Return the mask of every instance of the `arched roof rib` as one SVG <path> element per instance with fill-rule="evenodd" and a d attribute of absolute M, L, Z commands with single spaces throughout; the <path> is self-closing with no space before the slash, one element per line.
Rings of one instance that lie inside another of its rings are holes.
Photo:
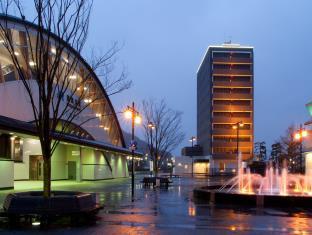
<path fill-rule="evenodd" d="M 60 38 L 55 34 L 46 30 L 47 29 L 43 29 L 45 33 L 49 34 L 53 39 L 61 42 L 66 48 L 69 52 L 73 54 L 90 73 L 91 76 L 98 85 L 101 91 L 109 105 L 110 108 L 112 112 L 112 115 L 115 119 L 119 134 L 121 141 L 122 147 L 126 147 L 122 131 L 114 108 L 103 86 L 98 77 L 95 73 L 91 67 L 81 55 L 81 54 L 76 51 L 72 46 L 62 39 Z M 0 21 L 5 21 L 27 26 L 36 30 L 37 31 L 39 27 L 35 24 L 31 22 L 12 16 L 8 15 L 0 14 Z"/>

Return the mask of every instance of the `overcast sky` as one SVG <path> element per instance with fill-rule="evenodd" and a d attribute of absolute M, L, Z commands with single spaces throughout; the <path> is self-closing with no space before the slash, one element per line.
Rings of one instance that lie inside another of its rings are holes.
<path fill-rule="evenodd" d="M 304 105 L 312 100 L 312 37 L 312 0 L 294 0 L 198 0 L 194 1 L 172 0 L 95 0 L 92 14 L 90 31 L 86 53 L 91 47 L 104 51 L 108 48 L 112 41 L 116 40 L 125 45 L 118 56 L 120 65 L 125 65 L 129 72 L 128 76 L 134 83 L 133 87 L 122 94 L 111 97 L 117 111 L 133 101 L 140 104 L 143 99 L 151 98 L 160 99 L 165 98 L 169 106 L 174 109 L 183 111 L 183 126 L 187 137 L 196 135 L 196 71 L 207 47 L 214 44 L 220 44 L 231 39 L 233 43 L 238 43 L 254 47 L 255 89 L 255 141 L 266 141 L 269 146 L 280 136 L 291 123 L 298 125 L 310 119 Z M 190 145 L 186 138 L 183 145 Z M 124 128 L 131 128 L 124 123 Z M 181 153 L 177 147 L 176 154 Z"/>

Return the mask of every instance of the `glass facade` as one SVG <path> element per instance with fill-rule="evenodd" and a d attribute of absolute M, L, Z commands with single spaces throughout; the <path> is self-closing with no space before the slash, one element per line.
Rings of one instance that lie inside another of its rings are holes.
<path fill-rule="evenodd" d="M 88 107 L 90 114 L 82 114 L 73 120 L 78 124 L 82 123 L 93 115 L 96 121 L 89 125 L 87 129 L 83 127 L 77 131 L 80 138 L 93 139 L 103 141 L 118 146 L 123 147 L 123 138 L 121 130 L 112 105 L 101 83 L 91 69 L 81 57 L 71 48 L 66 47 L 61 55 L 61 61 L 60 66 L 64 66 L 64 70 L 70 71 L 71 61 L 76 61 L 74 69 L 70 72 L 70 76 L 56 79 L 65 79 L 70 80 L 69 91 L 65 94 L 58 94 L 62 99 L 65 104 L 74 109 L 79 109 L 91 100 L 97 100 Z M 24 27 L 18 27 L 18 22 L 13 22 L 8 30 L 14 43 L 14 54 L 23 72 L 28 76 L 30 80 L 36 78 L 36 70 L 34 69 L 36 62 L 35 53 L 30 45 L 35 45 L 36 34 L 28 36 L 25 31 L 15 29 Z M 8 52 L 4 45 L 5 39 L 0 39 L 0 84 L 17 82 L 20 79 L 17 70 L 12 62 L 11 56 Z M 51 59 L 56 58 L 57 45 L 56 41 L 51 41 L 49 46 Z M 103 133 L 98 135 L 92 134 L 89 129 L 94 130 L 95 133 Z M 6 150 L 2 149 L 0 154 L 5 155 Z M 31 26 L 34 30 L 36 26 Z M 2 102 L 6 102 L 4 99 Z M 4 139 L 0 141 L 6 141 Z M 87 131 L 82 131 L 84 129 Z"/>

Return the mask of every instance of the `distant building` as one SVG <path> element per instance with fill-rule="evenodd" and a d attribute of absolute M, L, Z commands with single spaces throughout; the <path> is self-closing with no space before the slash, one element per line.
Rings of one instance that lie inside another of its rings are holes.
<path fill-rule="evenodd" d="M 256 161 L 266 161 L 267 159 L 266 143 L 263 141 L 261 142 L 256 142 L 254 145 L 254 158 L 252 158 Z"/>
<path fill-rule="evenodd" d="M 194 147 L 190 146 L 183 147 L 181 152 L 182 156 L 180 157 L 176 157 L 175 160 L 176 174 L 184 173 L 185 174 L 187 173 L 192 174 L 192 167 L 193 165 L 193 174 L 203 174 L 207 175 L 210 174 L 210 162 L 209 157 L 205 156 L 203 156 L 203 151 L 202 147 L 198 145 L 197 145 L 192 146 Z M 192 165 L 192 160 L 193 160 L 193 164 Z"/>
<path fill-rule="evenodd" d="M 310 176 L 312 176 L 312 102 L 305 104 L 310 116 L 310 120 L 305 123 L 305 128 L 308 132 L 307 138 L 304 139 L 303 145 L 303 149 L 304 153 L 303 154 L 305 165 L 305 173 Z"/>
<path fill-rule="evenodd" d="M 252 158 L 253 153 L 254 131 L 254 89 L 253 48 L 234 44 L 224 44 L 219 46 L 209 46 L 207 51 L 199 67 L 197 74 L 197 143 L 203 147 L 203 156 L 210 156 L 210 165 L 211 173 L 220 173 L 235 172 L 237 167 L 237 132 L 232 128 L 235 123 L 241 122 L 245 125 L 239 128 L 239 150 L 242 154 L 242 159 L 245 160 Z"/>
<path fill-rule="evenodd" d="M 274 162 L 277 165 L 281 165 L 281 144 L 278 142 L 277 142 L 271 145 L 271 156 L 270 160 Z"/>
<path fill-rule="evenodd" d="M 197 145 L 196 145 L 192 147 L 191 146 L 183 147 L 181 152 L 182 154 L 182 156 L 191 156 L 189 157 L 196 156 L 203 156 L 203 150 L 201 146 Z"/>
<path fill-rule="evenodd" d="M 180 175 L 191 175 L 192 173 L 192 158 L 188 156 L 179 156 L 173 158 L 174 163 L 173 174 Z M 209 173 L 209 162 L 208 160 L 204 158 L 199 156 L 195 156 L 193 159 L 193 173 L 196 175 L 208 175 Z"/>

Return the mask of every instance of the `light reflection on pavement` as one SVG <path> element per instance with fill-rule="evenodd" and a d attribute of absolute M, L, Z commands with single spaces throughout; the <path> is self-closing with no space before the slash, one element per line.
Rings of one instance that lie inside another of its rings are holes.
<path fill-rule="evenodd" d="M 312 234 L 312 211 L 304 211 L 299 208 L 293 208 L 289 210 L 265 209 L 234 207 L 229 207 L 213 206 L 206 203 L 194 203 L 192 195 L 192 190 L 195 186 L 206 185 L 223 179 L 214 178 L 204 179 L 180 178 L 182 179 L 174 179 L 173 185 L 167 189 L 163 189 L 143 188 L 138 178 L 136 184 L 136 195 L 135 200 L 132 204 L 130 196 L 130 179 L 119 180 L 111 183 L 99 182 L 94 182 L 93 187 L 86 186 L 80 190 L 83 191 L 96 192 L 99 202 L 104 204 L 104 209 L 98 215 L 96 224 L 92 226 L 56 228 L 45 231 L 45 233 L 70 234 L 74 233 L 87 234 L 171 234 L 174 232 L 181 234 L 295 234 Z M 13 231 L 17 234 L 39 231 L 36 229 L 23 230 Z M 69 190 L 73 188 L 60 187 L 56 189 Z M 0 229 L 3 234 L 8 231 Z"/>

